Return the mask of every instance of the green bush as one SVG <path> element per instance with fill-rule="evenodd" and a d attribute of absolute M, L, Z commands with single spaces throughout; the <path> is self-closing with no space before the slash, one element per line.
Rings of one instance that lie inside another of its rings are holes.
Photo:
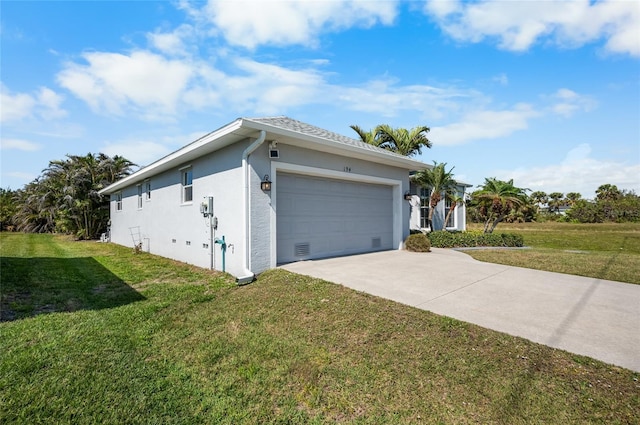
<path fill-rule="evenodd" d="M 436 231 L 428 234 L 428 237 L 433 247 L 445 248 L 460 247 L 478 247 L 485 246 L 508 247 L 520 247 L 524 246 L 524 241 L 521 235 L 502 233 L 493 233 L 487 234 L 479 232 L 460 232 Z"/>
<path fill-rule="evenodd" d="M 405 249 L 409 251 L 416 252 L 430 252 L 431 245 L 430 241 L 428 237 L 422 233 L 416 233 L 408 236 L 405 242 Z"/>

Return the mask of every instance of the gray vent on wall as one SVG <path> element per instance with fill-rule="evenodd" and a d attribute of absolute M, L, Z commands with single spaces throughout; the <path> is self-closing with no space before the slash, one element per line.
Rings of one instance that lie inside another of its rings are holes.
<path fill-rule="evenodd" d="M 380 248 L 381 246 L 381 238 L 379 237 L 374 237 L 376 238 L 372 238 L 372 247 L 373 249 Z"/>
<path fill-rule="evenodd" d="M 297 257 L 301 257 L 308 256 L 310 253 L 310 244 L 308 243 L 298 243 L 300 244 L 295 244 L 294 249 L 294 255 Z"/>

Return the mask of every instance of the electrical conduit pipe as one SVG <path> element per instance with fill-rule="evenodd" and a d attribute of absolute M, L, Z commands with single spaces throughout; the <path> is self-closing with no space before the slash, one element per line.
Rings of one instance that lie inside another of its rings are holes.
<path fill-rule="evenodd" d="M 255 278 L 255 274 L 250 269 L 250 214 L 249 161 L 249 156 L 265 141 L 266 135 L 266 130 L 261 130 L 258 138 L 243 151 L 242 161 L 243 183 L 243 210 L 244 232 L 244 257 L 243 274 L 237 278 L 237 283 L 240 285 L 252 282 Z"/>
<path fill-rule="evenodd" d="M 221 245 L 222 257 L 222 273 L 226 272 L 225 262 L 226 255 L 226 251 L 227 245 L 225 241 L 225 236 L 221 236 L 223 237 L 220 239 L 216 238 L 215 240 L 215 244 L 219 244 Z"/>

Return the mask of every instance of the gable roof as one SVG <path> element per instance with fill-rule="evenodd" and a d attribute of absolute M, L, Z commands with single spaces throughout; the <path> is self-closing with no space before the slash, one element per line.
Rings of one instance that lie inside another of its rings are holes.
<path fill-rule="evenodd" d="M 284 116 L 275 117 L 247 118 L 240 118 L 216 130 L 177 150 L 101 190 L 101 194 L 109 194 L 135 183 L 141 182 L 145 179 L 183 164 L 242 140 L 249 138 L 257 138 L 260 131 L 264 130 L 267 134 L 266 141 L 274 140 L 279 143 L 292 145 L 306 148 L 398 167 L 410 170 L 423 169 L 430 166 L 421 162 L 399 154 L 391 152 L 349 137 Z"/>
<path fill-rule="evenodd" d="M 342 144 L 377 152 L 398 158 L 407 159 L 407 157 L 363 142 L 359 140 L 352 138 L 324 129 L 284 116 L 276 117 L 254 118 L 244 119 L 249 122 L 265 124 L 273 127 L 298 133 L 308 136 L 315 137 Z"/>

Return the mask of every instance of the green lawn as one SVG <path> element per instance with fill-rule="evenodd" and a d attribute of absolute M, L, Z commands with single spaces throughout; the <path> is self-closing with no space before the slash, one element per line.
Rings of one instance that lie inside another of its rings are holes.
<path fill-rule="evenodd" d="M 549 222 L 541 223 L 499 224 L 495 231 L 522 234 L 526 245 L 532 248 L 528 250 L 493 250 L 467 251 L 467 253 L 478 260 L 497 263 L 605 279 L 640 284 L 640 223 L 577 224 Z M 477 228 L 476 224 L 469 228 Z"/>
<path fill-rule="evenodd" d="M 351 290 L 341 286 L 279 270 L 267 271 L 253 284 L 237 288 L 229 277 L 109 244 L 78 242 L 50 235 L 28 235 L 0 233 L 3 320 L 0 325 L 0 423 L 36 424 L 41 423 L 172 423 L 241 424 L 356 423 L 360 424 L 469 423 L 521 424 L 530 423 L 637 423 L 640 406 L 640 374 Z"/>

